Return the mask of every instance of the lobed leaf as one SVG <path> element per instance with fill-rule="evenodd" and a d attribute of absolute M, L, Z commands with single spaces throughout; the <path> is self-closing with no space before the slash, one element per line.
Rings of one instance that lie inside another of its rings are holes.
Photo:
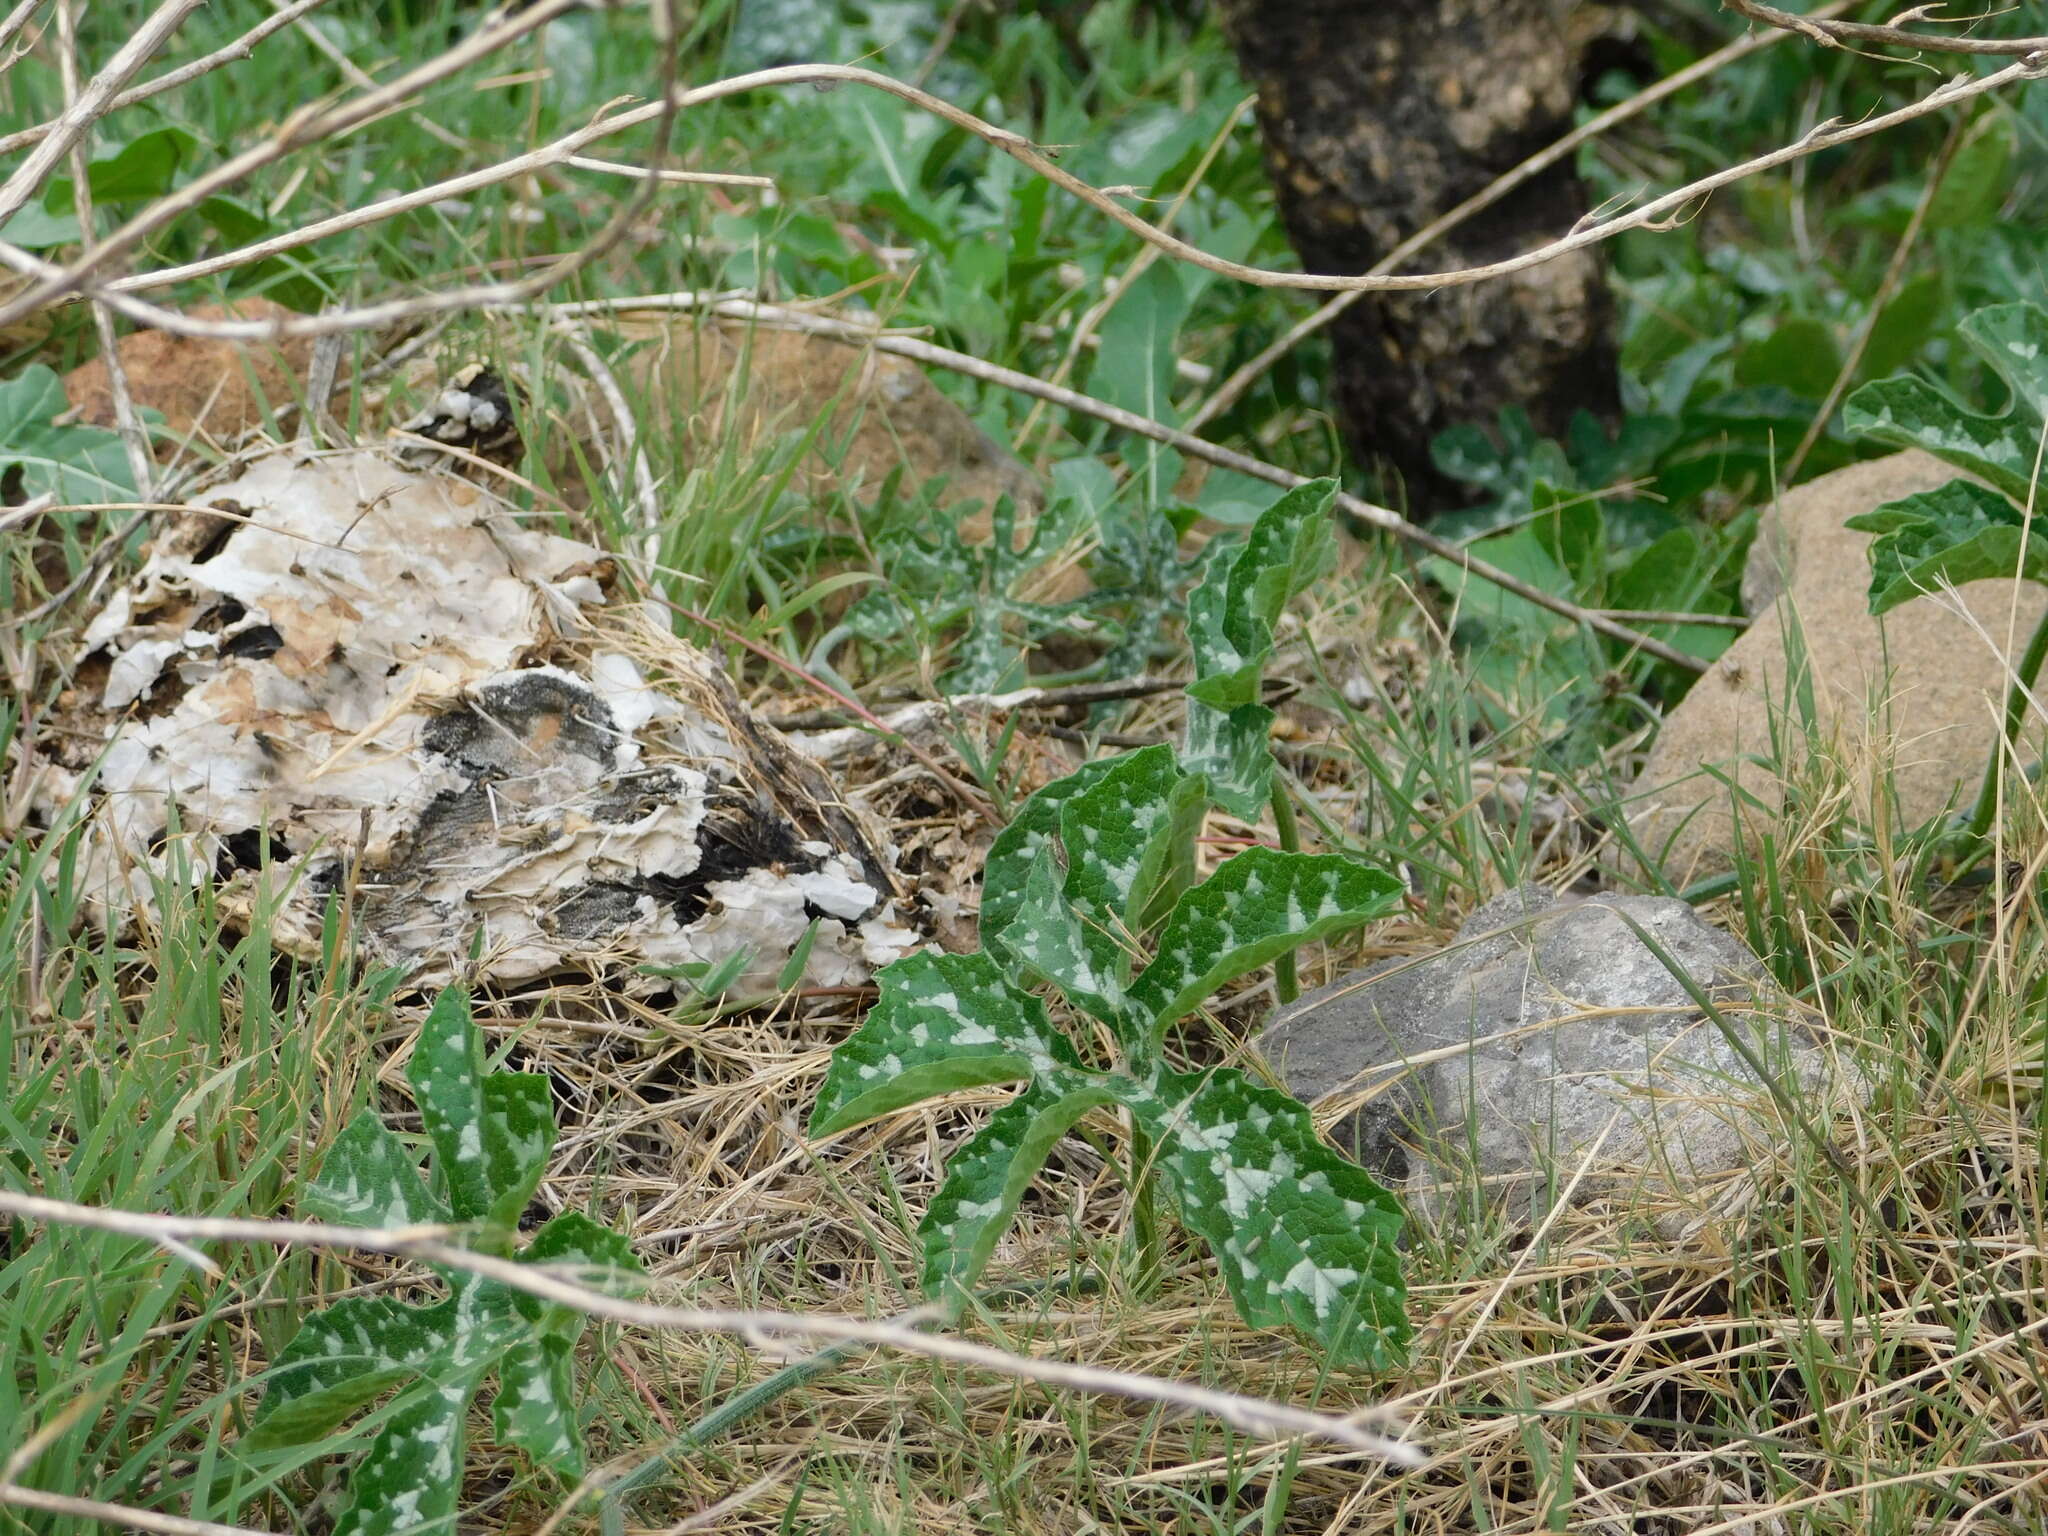
<path fill-rule="evenodd" d="M 1042 846 L 1020 912 L 1005 931 L 1005 958 L 1015 975 L 1043 977 L 1056 985 L 1071 1003 L 1098 1019 L 1112 1023 L 1125 1014 L 1125 982 L 1130 964 L 1118 933 L 1084 915 L 1064 893 L 1053 850 Z"/>
<path fill-rule="evenodd" d="M 2028 526 L 2024 514 L 2002 495 L 1976 483 L 1957 479 L 1931 492 L 1913 494 L 1847 520 L 1848 528 L 1879 534 L 1868 550 L 1872 571 L 1869 598 L 1870 612 L 1881 615 L 1914 597 L 1947 583 L 1959 586 L 1975 580 L 2022 578 L 2048 584 L 2048 528 Z"/>
<path fill-rule="evenodd" d="M 423 1387 L 384 1427 L 350 1478 L 347 1501 L 333 1527 L 334 1536 L 393 1536 L 424 1531 L 453 1532 L 462 1482 L 466 1408 L 478 1382 L 473 1375 Z"/>
<path fill-rule="evenodd" d="M 1066 801 L 1084 792 L 1111 770 L 1120 759 L 1111 758 L 1092 761 L 1066 777 L 1045 786 L 1030 797 L 994 841 L 985 859 L 979 926 L 983 947 L 1001 952 L 1000 937 L 1023 903 L 1028 880 L 1041 848 L 1047 846 L 1059 834 L 1061 809 Z"/>
<path fill-rule="evenodd" d="M 499 1389 L 493 1404 L 493 1427 L 498 1442 L 522 1448 L 536 1461 L 550 1467 L 568 1479 L 580 1477 L 585 1467 L 582 1440 L 574 1409 L 573 1339 L 549 1332 L 520 1342 L 499 1364 Z"/>
<path fill-rule="evenodd" d="M 1976 414 L 1917 378 L 1899 377 L 1866 383 L 1848 398 L 1843 411 L 1844 428 L 1853 436 L 1865 436 L 1900 447 L 1918 447 L 1990 483 L 2015 501 L 2025 503 L 2031 490 L 2034 456 L 2034 428 Z"/>
<path fill-rule="evenodd" d="M 451 1214 L 421 1179 L 414 1154 L 367 1107 L 353 1118 L 330 1149 L 317 1176 L 309 1182 L 302 1196 L 303 1207 L 319 1220 L 355 1227 L 394 1228 L 447 1222 Z"/>
<path fill-rule="evenodd" d="M 1292 1326 L 1320 1344 L 1332 1366 L 1383 1366 L 1398 1362 L 1409 1334 L 1398 1241 L 1404 1219 L 1396 1199 L 1363 1170 L 1321 1144 L 1308 1111 L 1294 1099 L 1229 1070 L 1186 1075 L 1163 1070 L 1126 1101 L 1160 1147 L 1157 1168 L 1170 1184 L 1185 1221 L 1212 1249 L 1240 1315 L 1252 1326 Z"/>
<path fill-rule="evenodd" d="M 447 988 L 437 998 L 424 1022 L 407 1065 L 407 1076 L 434 1148 L 452 1212 L 458 1222 L 484 1219 L 494 1200 L 483 1136 L 483 1064 L 481 1047 L 466 994 L 459 988 Z"/>
<path fill-rule="evenodd" d="M 1042 1002 L 1011 983 L 987 951 L 966 955 L 912 954 L 880 972 L 881 996 L 860 1029 L 837 1047 L 812 1112 L 810 1135 L 827 1135 L 937 1095 L 1040 1075 L 1058 1066 L 1081 1067 L 1073 1047 L 1051 1023 Z"/>
<path fill-rule="evenodd" d="M 601 1225 L 578 1211 L 558 1214 L 542 1226 L 516 1261 L 524 1265 L 545 1266 L 562 1272 L 565 1279 L 615 1295 L 631 1294 L 645 1287 L 646 1272 L 628 1237 Z M 587 1322 L 584 1313 L 523 1292 L 512 1292 L 511 1305 L 552 1332 L 574 1341 Z"/>
<path fill-rule="evenodd" d="M 1001 1238 L 1011 1225 L 1023 1194 L 1039 1173 L 1054 1146 L 1089 1109 L 1117 1101 L 1109 1083 L 1083 1073 L 1062 1072 L 1033 1083 L 995 1114 L 981 1132 L 949 1158 L 944 1180 L 918 1229 L 923 1251 L 923 1285 L 927 1294 L 941 1299 L 973 1288 Z"/>
<path fill-rule="evenodd" d="M 2033 303 L 2019 302 L 1979 308 L 1957 324 L 1958 335 L 1999 374 L 2025 412 L 2014 411 L 2014 425 L 2025 433 L 2022 445 L 2030 454 L 2043 421 L 2048 418 L 2048 313 Z"/>
<path fill-rule="evenodd" d="M 466 1293 L 430 1306 L 413 1306 L 382 1297 L 344 1297 L 308 1318 L 274 1363 L 249 1441 L 254 1446 L 299 1445 L 320 1438 L 403 1378 L 422 1376 L 443 1380 L 481 1370 L 529 1330 L 514 1308 Z"/>
<path fill-rule="evenodd" d="M 1226 982 L 1312 940 L 1382 915 L 1399 905 L 1405 887 L 1394 875 L 1338 855 L 1306 855 L 1259 847 L 1228 859 L 1209 879 L 1184 894 L 1167 919 L 1154 959 L 1130 986 L 1130 1001 L 1159 1029 L 1187 1013 Z"/>

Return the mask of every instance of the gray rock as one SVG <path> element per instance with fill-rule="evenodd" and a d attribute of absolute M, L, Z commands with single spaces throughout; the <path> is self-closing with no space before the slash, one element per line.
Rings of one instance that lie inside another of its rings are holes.
<path fill-rule="evenodd" d="M 1826 1125 L 1835 1085 L 1861 1080 L 1836 1065 L 1798 1006 L 1774 986 L 1751 951 L 1677 900 L 1632 895 L 1566 903 L 1547 891 L 1523 887 L 1477 910 L 1446 949 L 1424 959 L 1386 962 L 1300 998 L 1255 1043 L 1287 1089 L 1306 1101 L 1369 1095 L 1336 1129 L 1340 1145 L 1408 1194 L 1411 1208 L 1427 1214 L 1475 1174 L 1540 1214 L 1584 1166 L 1573 1193 L 1578 1200 L 1649 1186 L 1677 1195 L 1753 1162 L 1759 1147 L 1793 1135 L 1749 1061 L 1622 918 L 1633 917 L 1709 996 L 1752 1056 L 1799 1102 L 1807 1122 Z"/>

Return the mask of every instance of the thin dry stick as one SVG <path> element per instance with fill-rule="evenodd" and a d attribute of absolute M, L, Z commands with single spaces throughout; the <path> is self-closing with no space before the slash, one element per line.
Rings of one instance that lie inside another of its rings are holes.
<path fill-rule="evenodd" d="M 4 225 L 41 186 L 91 124 L 103 116 L 113 95 L 168 41 L 185 19 L 205 0 L 169 0 L 151 15 L 50 127 L 46 136 L 0 187 L 0 225 Z"/>
<path fill-rule="evenodd" d="M 122 1528 L 174 1536 L 273 1536 L 268 1531 L 185 1518 L 134 1507 L 52 1493 L 11 1482 L 0 1482 L 0 1504 L 100 1522 Z"/>
<path fill-rule="evenodd" d="M 2024 56 L 2048 49 L 2048 37 L 2040 36 L 2008 40 L 1949 37 L 1912 31 L 1895 24 L 1875 24 L 1825 19 L 1817 15 L 1792 13 L 1754 0 L 1723 0 L 1724 7 L 1746 18 L 1800 36 L 1825 47 L 1844 47 L 1850 44 L 1909 47 L 1925 51 L 1994 56 Z M 1939 7 L 1924 4 L 1902 14 L 1900 20 L 1923 20 L 1937 24 L 1962 25 L 1981 18 L 1960 18 L 1950 23 L 1930 14 Z"/>
<path fill-rule="evenodd" d="M 1771 32 L 1747 35 L 1702 58 L 1592 118 L 1511 169 L 1395 246 L 1367 270 L 1367 276 L 1389 273 L 1457 227 L 1594 138 L 1701 79 L 1746 56 L 1786 40 L 1785 32 Z M 1194 433 L 1228 409 L 1283 356 L 1360 300 L 1361 292 L 1352 292 L 1330 299 L 1233 372 L 1185 423 L 1186 430 Z M 1850 0 L 1836 0 L 1815 15 L 1831 14 L 1846 8 Z"/>
<path fill-rule="evenodd" d="M 457 1247 L 441 1240 L 450 1230 L 436 1225 L 396 1229 L 359 1229 L 324 1224 L 175 1216 L 114 1210 L 0 1190 L 0 1211 L 40 1223 L 82 1227 L 152 1242 L 223 1242 L 275 1245 L 319 1251 L 381 1253 L 460 1270 L 590 1316 L 648 1329 L 735 1335 L 760 1345 L 767 1341 L 849 1341 L 867 1343 L 1017 1379 L 1203 1412 L 1233 1427 L 1260 1435 L 1295 1435 L 1333 1441 L 1405 1466 L 1418 1465 L 1426 1458 L 1416 1447 L 1364 1429 L 1353 1420 L 1164 1379 L 1017 1354 L 896 1323 L 765 1310 L 670 1307 L 622 1299 L 566 1278 L 551 1266 L 522 1263 Z"/>
<path fill-rule="evenodd" d="M 114 96 L 105 106 L 108 114 L 174 89 L 230 63 L 246 60 L 262 41 L 328 0 L 294 0 L 294 4 L 271 16 L 219 49 Z M 8 154 L 36 143 L 53 131 L 61 119 L 55 119 L 0 137 L 0 154 Z M 24 0 L 23 11 L 34 9 L 42 0 Z M 4 44 L 5 32 L 0 30 L 0 44 Z"/>
<path fill-rule="evenodd" d="M 1172 447 L 1193 458 L 1287 489 L 1308 483 L 1308 478 L 1196 437 L 1086 395 L 915 338 L 877 335 L 870 329 L 839 319 L 745 301 L 728 300 L 707 306 L 712 312 L 848 340 L 957 372 L 1088 415 Z M 1339 490 L 1335 503 L 1353 517 L 1389 532 L 1519 596 L 1632 647 L 1693 672 L 1705 672 L 1709 664 L 1611 618 L 1535 586 L 1471 554 L 1466 548 L 1416 525 L 1397 513 Z"/>
<path fill-rule="evenodd" d="M 17 35 L 40 7 L 43 0 L 21 0 L 17 7 L 0 21 L 0 52 L 8 49 Z M 0 60 L 0 71 L 11 66 L 27 50 L 26 46 L 4 60 Z"/>
<path fill-rule="evenodd" d="M 1959 114 L 1952 125 L 1877 288 L 1868 297 L 1865 313 L 1858 325 L 1849 348 L 1823 402 L 1814 415 L 1778 479 L 1787 487 L 1795 483 L 1799 472 L 1835 414 L 1864 355 L 1889 295 L 1897 288 L 1932 203 L 1955 158 L 1969 121 Z"/>
<path fill-rule="evenodd" d="M 846 66 L 791 66 L 760 71 L 662 96 L 662 102 L 609 119 L 614 132 L 693 106 L 755 89 L 826 82 L 859 84 L 894 95 L 982 138 L 1164 252 L 1198 267 L 1254 286 L 1332 291 L 1418 291 L 1479 282 L 1529 269 L 1636 228 L 1670 229 L 1688 208 L 1722 186 L 2013 85 L 2048 77 L 2048 55 L 2031 55 L 1986 77 L 1953 79 L 1916 103 L 1849 125 L 1830 119 L 1800 141 L 1705 177 L 1628 213 L 1605 219 L 1590 215 L 1564 237 L 1516 256 L 1476 267 L 1429 274 L 1329 275 L 1252 267 L 1204 252 L 1123 209 L 1106 193 L 1063 170 L 1023 137 L 887 76 Z M 521 282 L 455 289 L 349 310 L 257 320 L 198 321 L 168 309 L 122 297 L 115 307 L 131 317 L 181 335 L 260 341 L 339 330 L 370 329 L 452 309 L 520 304 L 587 264 L 624 234 L 624 211 L 591 247 Z M 317 119 L 294 119 L 270 142 L 199 178 L 110 237 L 101 252 L 119 253 L 179 212 L 264 164 L 370 118 L 392 90 L 416 90 L 422 70 L 413 76 Z M 90 271 L 57 268 L 17 248 L 0 243 L 0 261 L 39 280 L 0 309 L 0 326 L 88 285 Z M 545 0 L 518 15 L 518 26 L 529 30 L 576 0 Z M 497 28 L 444 57 L 465 53 L 464 64 L 508 40 Z M 428 65 L 437 80 L 446 70 Z"/>

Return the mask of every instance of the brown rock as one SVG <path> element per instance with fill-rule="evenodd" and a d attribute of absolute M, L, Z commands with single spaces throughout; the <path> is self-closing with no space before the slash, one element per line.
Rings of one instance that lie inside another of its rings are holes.
<path fill-rule="evenodd" d="M 1914 599 L 1878 620 L 1867 612 L 1869 535 L 1844 528 L 1847 518 L 1958 478 L 1955 469 L 1917 450 L 1847 467 L 1792 491 L 1764 514 L 1742 588 L 1756 621 L 1668 717 L 1628 804 L 1631 830 L 1677 885 L 1733 869 L 1736 832 L 1730 789 L 1705 770 L 1716 767 L 1742 789 L 1745 839 L 1784 808 L 1787 786 L 1814 783 L 1806 746 L 1831 763 L 1825 780 L 1849 797 L 1843 815 L 1870 823 L 1874 785 L 1896 796 L 1898 824 L 1915 827 L 1972 797 L 1994 741 L 2008 676 L 2007 655 L 2020 650 L 2048 605 L 2048 593 L 2033 585 L 1984 580 L 1959 589 L 1968 620 L 1938 593 Z M 1805 727 L 1787 677 L 1791 635 L 1798 635 L 1810 668 L 1814 719 Z"/>
<path fill-rule="evenodd" d="M 276 343 L 249 344 L 179 336 L 156 330 L 141 330 L 119 339 L 118 350 L 135 404 L 163 413 L 167 438 L 159 442 L 159 454 L 173 451 L 186 438 L 228 439 L 263 423 L 265 403 L 272 408 L 295 399 L 310 360 L 312 340 L 296 336 Z M 115 417 L 107 363 L 97 356 L 65 376 L 66 395 L 86 423 L 112 427 Z M 207 305 L 189 311 L 191 318 L 205 320 L 232 318 L 266 320 L 292 313 L 273 301 L 251 298 L 229 306 Z"/>

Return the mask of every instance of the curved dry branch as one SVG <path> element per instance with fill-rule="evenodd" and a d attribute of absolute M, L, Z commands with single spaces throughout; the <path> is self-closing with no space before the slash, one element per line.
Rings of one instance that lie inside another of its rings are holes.
<path fill-rule="evenodd" d="M 1747 19 L 1803 37 L 1822 46 L 1842 48 L 1852 44 L 1913 48 L 1918 50 L 1982 56 L 2021 57 L 2048 50 L 2048 35 L 2016 39 L 1984 39 L 1944 36 L 1913 31 L 1897 24 L 1902 21 L 1923 21 L 1938 25 L 1965 25 L 1982 17 L 1959 18 L 1949 22 L 1931 13 L 1942 7 L 1922 4 L 1900 14 L 1892 23 L 1877 24 L 1838 20 L 1818 15 L 1793 13 L 1755 0 L 1722 0 L 1725 8 Z"/>
<path fill-rule="evenodd" d="M 1021 1380 L 1205 1413 L 1251 1434 L 1322 1439 L 1405 1466 L 1419 1465 L 1426 1457 L 1411 1443 L 1363 1428 L 1355 1419 L 1308 1411 L 1184 1382 L 1012 1353 L 898 1322 L 764 1310 L 672 1307 L 621 1299 L 567 1278 L 545 1266 L 523 1264 L 453 1246 L 446 1228 L 358 1229 L 327 1224 L 185 1217 L 115 1210 L 0 1190 L 0 1211 L 45 1225 L 64 1225 L 124 1235 L 163 1246 L 223 1242 L 326 1251 L 386 1254 L 467 1272 L 589 1316 L 653 1330 L 733 1335 L 752 1342 L 852 1342 L 872 1344 Z"/>

